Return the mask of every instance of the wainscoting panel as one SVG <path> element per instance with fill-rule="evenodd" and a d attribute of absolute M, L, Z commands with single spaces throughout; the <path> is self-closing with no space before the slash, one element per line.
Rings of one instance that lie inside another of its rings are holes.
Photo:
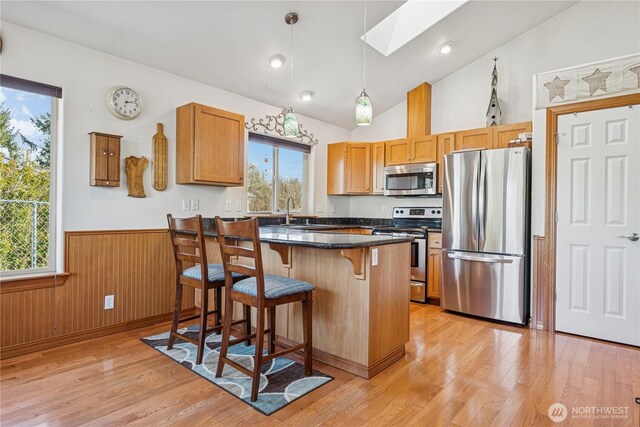
<path fill-rule="evenodd" d="M 167 230 L 106 230 L 102 231 L 77 231 L 65 233 L 65 271 L 70 273 L 65 283 L 61 286 L 13 291 L 0 294 L 0 329 L 2 357 L 14 355 L 88 338 L 93 332 L 103 335 L 110 332 L 168 320 L 173 308 L 175 285 L 175 264 Z M 183 300 L 183 308 L 194 308 L 194 291 L 185 289 Z M 105 295 L 114 295 L 114 309 L 104 310 Z"/>

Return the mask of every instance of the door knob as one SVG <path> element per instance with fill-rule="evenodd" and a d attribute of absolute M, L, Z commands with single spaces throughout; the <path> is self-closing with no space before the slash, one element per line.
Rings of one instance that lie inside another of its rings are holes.
<path fill-rule="evenodd" d="M 625 238 L 631 241 L 638 241 L 640 238 L 640 236 L 637 234 L 639 233 L 633 233 L 627 236 L 621 235 L 623 236 L 618 236 L 618 238 Z"/>

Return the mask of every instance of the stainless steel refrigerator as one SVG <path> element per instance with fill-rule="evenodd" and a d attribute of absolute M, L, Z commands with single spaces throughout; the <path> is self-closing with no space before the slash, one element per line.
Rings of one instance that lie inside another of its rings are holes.
<path fill-rule="evenodd" d="M 442 265 L 442 305 L 445 309 L 513 323 L 526 324 L 529 316 L 529 198 L 530 154 L 527 147 L 505 149 L 466 151 L 445 155 L 444 162 Z"/>

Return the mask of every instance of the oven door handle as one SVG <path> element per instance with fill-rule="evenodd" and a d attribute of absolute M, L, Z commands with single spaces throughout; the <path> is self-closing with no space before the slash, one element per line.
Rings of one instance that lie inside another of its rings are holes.
<path fill-rule="evenodd" d="M 468 261 L 485 263 L 504 264 L 509 264 L 513 263 L 513 260 L 508 258 L 486 258 L 467 255 L 456 254 L 448 253 L 447 255 L 449 259 L 456 259 Z"/>

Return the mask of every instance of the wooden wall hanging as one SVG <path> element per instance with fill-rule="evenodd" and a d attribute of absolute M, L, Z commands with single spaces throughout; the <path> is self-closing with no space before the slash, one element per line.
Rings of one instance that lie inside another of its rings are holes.
<path fill-rule="evenodd" d="M 130 156 L 125 159 L 128 190 L 128 197 L 145 198 L 146 196 L 143 184 L 143 174 L 149 162 L 144 156 L 138 157 Z"/>
<path fill-rule="evenodd" d="M 166 189 L 168 180 L 167 174 L 168 166 L 168 143 L 167 139 L 163 133 L 163 123 L 157 123 L 157 132 L 153 137 L 153 187 L 155 190 L 162 191 Z"/>

